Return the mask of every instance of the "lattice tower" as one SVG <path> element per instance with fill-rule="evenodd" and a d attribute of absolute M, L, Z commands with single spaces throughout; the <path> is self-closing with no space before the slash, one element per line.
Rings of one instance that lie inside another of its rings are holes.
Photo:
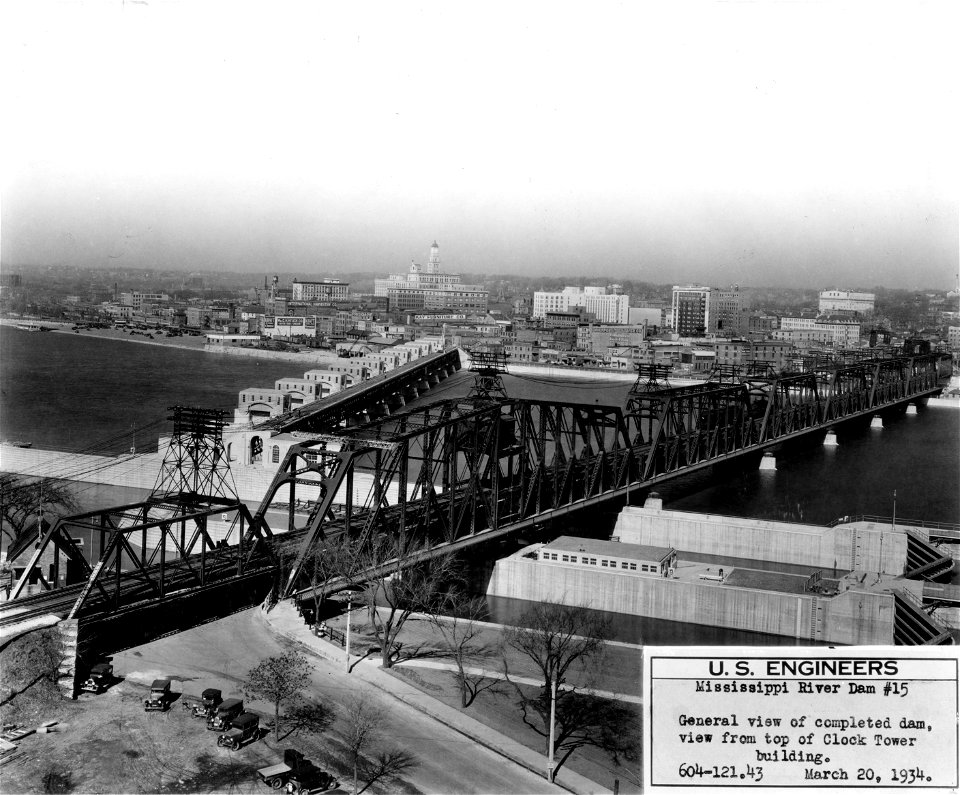
<path fill-rule="evenodd" d="M 185 493 L 238 499 L 237 490 L 229 466 L 223 440 L 223 430 L 226 411 L 175 406 L 170 409 L 174 414 L 168 418 L 174 421 L 173 433 L 151 496 Z"/>
<path fill-rule="evenodd" d="M 627 413 L 634 414 L 644 412 L 649 408 L 648 393 L 670 388 L 668 377 L 671 369 L 670 365 L 639 363 L 637 367 L 638 376 L 636 381 L 629 391 L 626 405 Z"/>
<path fill-rule="evenodd" d="M 502 375 L 507 374 L 507 354 L 500 351 L 478 350 L 470 350 L 470 356 L 471 362 L 470 371 L 475 373 L 475 378 L 468 395 L 468 399 L 501 399 L 506 400 L 507 396 L 505 387 L 502 380 Z"/>

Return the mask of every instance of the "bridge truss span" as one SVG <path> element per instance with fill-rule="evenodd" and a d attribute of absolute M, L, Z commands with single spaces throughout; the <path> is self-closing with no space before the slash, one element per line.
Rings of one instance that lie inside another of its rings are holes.
<path fill-rule="evenodd" d="M 389 534 L 424 546 L 461 546 L 546 521 L 552 517 L 625 495 L 631 487 L 644 487 L 739 455 L 760 452 L 784 441 L 934 393 L 939 389 L 934 357 L 912 357 L 904 361 L 868 361 L 829 370 L 746 381 L 633 391 L 626 407 L 520 399 L 459 399 L 440 401 L 309 440 L 291 448 L 254 520 L 261 522 L 269 505 L 285 489 L 289 489 L 289 532 L 305 531 L 287 583 L 287 593 L 294 589 L 306 559 L 328 536 L 344 534 L 363 545 L 375 534 Z M 309 509 L 306 524 L 298 527 L 294 506 L 301 499 Z"/>

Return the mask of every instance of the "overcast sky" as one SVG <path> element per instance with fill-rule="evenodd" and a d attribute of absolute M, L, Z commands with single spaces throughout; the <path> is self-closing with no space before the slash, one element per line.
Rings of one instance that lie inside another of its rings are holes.
<path fill-rule="evenodd" d="M 958 52 L 953 2 L 391 2 L 226 2 L 5 0 L 0 9 L 0 82 L 2 93 L 0 254 L 4 268 L 40 263 L 275 272 L 393 271 L 425 258 L 434 238 L 451 271 L 589 276 L 600 274 L 660 282 L 828 287 L 953 288 L 958 273 Z"/>

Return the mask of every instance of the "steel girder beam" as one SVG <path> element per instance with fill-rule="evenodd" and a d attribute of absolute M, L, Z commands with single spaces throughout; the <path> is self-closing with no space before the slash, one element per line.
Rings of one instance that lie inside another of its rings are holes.
<path fill-rule="evenodd" d="M 243 574 L 247 550 L 243 537 L 253 520 L 246 506 L 237 500 L 189 494 L 182 494 L 178 500 L 170 495 L 60 518 L 42 537 L 10 597 L 20 597 L 34 569 L 48 549 L 54 549 L 54 582 L 46 584 L 50 591 L 59 585 L 58 566 L 61 552 L 81 569 L 86 581 L 70 613 L 73 618 L 85 611 L 95 588 L 102 606 L 113 608 L 146 597 L 161 599 L 172 589 L 207 585 L 208 581 Z M 100 554 L 92 567 L 80 550 L 76 537 L 85 532 L 98 538 Z M 222 514 L 230 519 L 224 539 L 214 542 L 207 528 L 208 517 Z"/>

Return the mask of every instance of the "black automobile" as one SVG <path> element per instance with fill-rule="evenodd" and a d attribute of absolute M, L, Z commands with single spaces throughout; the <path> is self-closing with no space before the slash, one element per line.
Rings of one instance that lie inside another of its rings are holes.
<path fill-rule="evenodd" d="M 153 681 L 149 697 L 144 700 L 144 707 L 145 711 L 166 711 L 172 701 L 171 684 L 169 679 L 158 679 Z"/>
<path fill-rule="evenodd" d="M 90 670 L 88 678 L 81 684 L 80 690 L 85 692 L 100 693 L 107 689 L 113 682 L 113 667 L 109 663 L 101 662 L 94 665 Z"/>
<path fill-rule="evenodd" d="M 200 702 L 193 705 L 193 713 L 195 717 L 208 719 L 214 715 L 223 700 L 221 690 L 214 688 L 208 688 L 202 691 Z"/>
<path fill-rule="evenodd" d="M 208 718 L 207 727 L 208 730 L 219 731 L 225 730 L 232 720 L 240 715 L 244 712 L 243 700 L 238 698 L 231 698 L 223 700 L 216 709 L 215 713 Z"/>
<path fill-rule="evenodd" d="M 219 747 L 225 747 L 231 750 L 237 750 L 247 741 L 253 739 L 260 739 L 259 714 L 245 712 L 232 720 L 227 730 L 218 736 L 217 743 Z"/>

